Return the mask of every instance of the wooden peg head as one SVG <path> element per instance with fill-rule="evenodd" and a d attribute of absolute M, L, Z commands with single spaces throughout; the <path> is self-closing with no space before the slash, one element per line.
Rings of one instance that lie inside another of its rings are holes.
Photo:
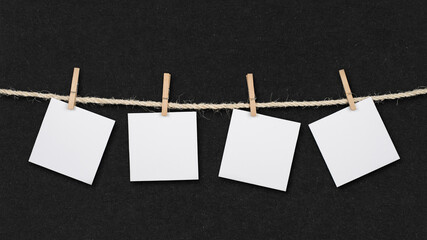
<path fill-rule="evenodd" d="M 163 84 L 162 101 L 162 108 L 161 115 L 163 116 L 167 116 L 168 106 L 169 90 L 170 86 L 171 74 L 167 73 L 164 73 Z"/>
<path fill-rule="evenodd" d="M 70 93 L 68 104 L 68 109 L 70 109 L 70 110 L 74 109 L 76 103 L 77 91 L 78 85 L 79 73 L 80 69 L 78 68 L 74 68 Z"/>
<path fill-rule="evenodd" d="M 340 69 L 342 70 L 339 70 L 340 77 L 345 91 L 346 97 L 349 103 L 350 107 L 350 108 L 352 111 L 356 110 L 355 102 L 354 101 L 351 90 L 349 86 L 349 85 L 344 69 Z"/>
<path fill-rule="evenodd" d="M 256 108 L 255 95 L 254 86 L 253 75 L 252 73 L 248 73 L 246 76 L 248 88 L 249 98 L 250 106 L 250 110 L 251 116 L 256 116 Z"/>

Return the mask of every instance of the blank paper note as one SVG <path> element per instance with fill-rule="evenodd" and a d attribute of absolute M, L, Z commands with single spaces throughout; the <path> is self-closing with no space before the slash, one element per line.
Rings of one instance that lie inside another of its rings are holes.
<path fill-rule="evenodd" d="M 59 100 L 51 99 L 40 129 L 30 157 L 29 162 L 46 168 L 91 185 L 93 181 L 115 122 L 112 120 L 75 106 L 73 110 L 68 110 L 68 104 Z"/>
<path fill-rule="evenodd" d="M 355 112 L 348 107 L 319 120 L 309 125 L 323 157 L 337 187 L 347 183 L 399 159 L 399 156 L 371 97 L 357 103 Z"/>
<path fill-rule="evenodd" d="M 300 123 L 258 114 L 252 117 L 249 112 L 240 110 L 233 110 L 225 147 L 219 173 L 219 177 L 230 179 L 256 185 L 283 191 L 286 191 L 292 163 L 299 131 Z"/>
<path fill-rule="evenodd" d="M 198 180 L 197 127 L 196 112 L 168 112 L 166 116 L 162 116 L 161 113 L 128 113 L 129 135 L 130 171 L 130 181 L 155 181 L 188 180 Z"/>

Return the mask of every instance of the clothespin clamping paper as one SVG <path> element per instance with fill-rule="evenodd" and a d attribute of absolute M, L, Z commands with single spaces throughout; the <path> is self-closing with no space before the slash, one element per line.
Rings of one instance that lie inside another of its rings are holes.
<path fill-rule="evenodd" d="M 88 184 L 92 185 L 104 152 L 111 134 L 115 121 L 79 107 L 75 107 L 78 86 L 79 68 L 74 68 L 70 93 L 68 102 L 53 98 L 51 98 L 31 154 L 28 161 L 45 168 Z"/>
<path fill-rule="evenodd" d="M 246 76 L 248 88 L 249 95 L 250 109 L 251 116 L 256 116 L 256 108 L 255 95 L 254 86 L 253 75 L 252 73 L 248 73 Z"/>
<path fill-rule="evenodd" d="M 167 73 L 164 73 L 163 84 L 162 102 L 161 108 L 161 115 L 163 116 L 167 116 L 168 106 L 169 90 L 170 86 L 171 74 Z"/>
<path fill-rule="evenodd" d="M 69 110 L 73 110 L 76 104 L 77 91 L 78 85 L 79 74 L 80 68 L 74 68 L 71 87 L 68 104 L 68 108 Z"/>
<path fill-rule="evenodd" d="M 339 70 L 340 77 L 342 81 L 343 86 L 345 91 L 346 96 L 350 106 L 350 108 L 352 111 L 356 110 L 355 102 L 354 101 L 351 90 L 349 86 L 349 85 L 344 69 L 340 69 L 342 70 Z"/>

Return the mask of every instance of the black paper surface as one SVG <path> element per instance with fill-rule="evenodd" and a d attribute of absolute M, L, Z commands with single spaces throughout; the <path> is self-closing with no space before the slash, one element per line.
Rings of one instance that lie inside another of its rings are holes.
<path fill-rule="evenodd" d="M 337 70 L 345 68 L 354 96 L 363 96 L 410 90 L 426 85 L 426 2 L 421 0 L 411 1 L 144 1 L 0 1 L 0 88 L 69 94 L 73 67 L 81 67 L 78 95 L 161 101 L 163 72 L 171 72 L 170 101 L 214 103 L 248 101 L 245 74 L 254 72 L 255 90 L 258 102 L 296 100 L 320 100 L 346 97 Z M 346 107 L 340 106 L 313 108 L 257 109 L 261 114 L 302 122 L 287 192 L 282 192 L 219 178 L 218 173 L 232 111 L 200 111 L 198 115 L 199 181 L 129 183 L 127 113 L 160 110 L 121 106 L 77 105 L 86 109 L 117 120 L 93 185 L 93 187 L 27 162 L 47 107 L 48 101 L 1 96 L 0 102 L 0 239 L 423 239 L 427 236 L 427 146 L 427 96 L 376 103 L 378 109 L 402 160 L 336 189 L 307 124 Z"/>

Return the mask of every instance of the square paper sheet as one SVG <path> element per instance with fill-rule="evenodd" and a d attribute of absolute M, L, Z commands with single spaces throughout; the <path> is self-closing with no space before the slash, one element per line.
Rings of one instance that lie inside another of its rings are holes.
<path fill-rule="evenodd" d="M 300 123 L 258 114 L 253 117 L 249 112 L 240 110 L 233 110 L 227 138 L 220 169 L 219 176 L 225 178 L 257 185 L 282 191 L 286 191 L 288 181 L 295 149 L 299 131 Z"/>
<path fill-rule="evenodd" d="M 130 169 L 130 181 L 156 181 L 179 180 L 198 180 L 197 127 L 196 112 L 168 112 L 167 116 L 162 116 L 161 113 L 128 113 L 129 135 Z"/>
<path fill-rule="evenodd" d="M 59 100 L 51 99 L 40 129 L 30 157 L 29 162 L 33 163 L 91 185 L 92 184 L 115 121 L 112 120 L 78 107 L 72 110 L 67 109 L 68 104 Z"/>
<path fill-rule="evenodd" d="M 356 104 L 356 110 L 353 111 L 348 107 L 319 120 L 309 125 L 319 148 L 337 187 L 347 183 L 399 159 L 399 156 L 384 125 L 372 99 L 368 98 Z"/>

